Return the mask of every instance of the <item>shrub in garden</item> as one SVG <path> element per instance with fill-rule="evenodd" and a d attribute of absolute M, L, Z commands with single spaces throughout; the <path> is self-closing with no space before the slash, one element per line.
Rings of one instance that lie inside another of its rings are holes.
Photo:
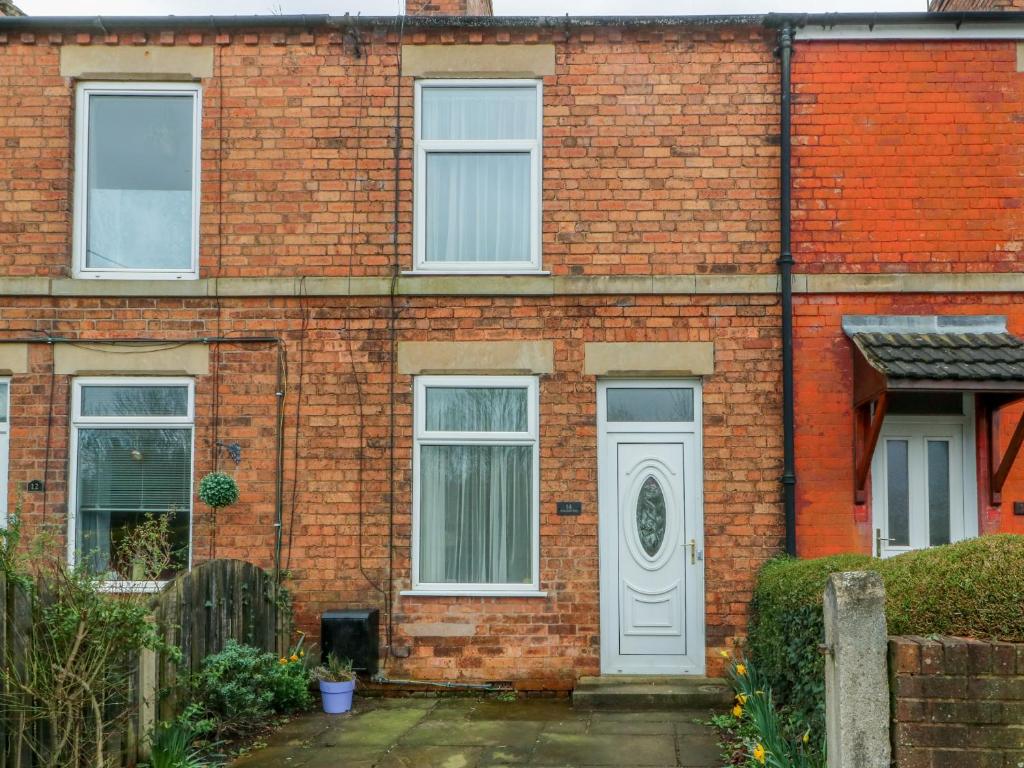
<path fill-rule="evenodd" d="M 304 654 L 300 649 L 288 657 L 277 658 L 274 654 L 231 640 L 221 652 L 207 657 L 191 683 L 191 698 L 218 736 L 237 736 L 260 729 L 275 715 L 291 713 L 309 707 L 312 701 L 310 690 L 311 675 L 304 661 Z"/>
<path fill-rule="evenodd" d="M 179 650 L 166 646 L 153 623 L 148 594 L 134 589 L 117 595 L 107 591 L 105 580 L 82 565 L 70 567 L 61 553 L 43 540 L 36 546 L 20 540 L 20 500 L 15 514 L 6 529 L 0 530 L 0 570 L 20 594 L 24 619 L 11 624 L 10 643 L 24 649 L 15 663 L 0 667 L 0 732 L 6 731 L 11 765 L 88 766 L 99 768 L 120 765 L 120 755 L 110 753 L 111 738 L 125 729 L 136 707 L 132 694 L 136 655 L 145 648 L 175 657 Z M 169 517 L 147 518 L 127 534 L 119 549 L 121 573 L 129 567 L 144 579 L 154 580 L 166 570 L 173 556 L 169 540 Z"/>
<path fill-rule="evenodd" d="M 749 653 L 776 694 L 776 701 L 803 717 L 815 731 L 821 729 L 824 715 L 824 662 L 817 648 L 823 640 L 822 596 L 829 573 L 869 569 L 879 572 L 886 587 L 886 615 L 889 634 L 940 634 L 1019 642 L 1024 640 L 1024 536 L 992 535 L 881 560 L 862 555 L 842 555 L 811 560 L 776 559 L 764 565 L 759 575 L 752 605 L 753 616 L 749 636 Z"/>

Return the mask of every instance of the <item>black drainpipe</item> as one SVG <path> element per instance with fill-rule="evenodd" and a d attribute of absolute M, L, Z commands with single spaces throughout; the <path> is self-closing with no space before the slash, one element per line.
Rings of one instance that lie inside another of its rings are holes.
<path fill-rule="evenodd" d="M 787 22 L 780 28 L 778 36 L 778 52 L 781 72 L 780 117 L 780 252 L 778 262 L 781 287 L 781 313 L 783 400 L 783 473 L 781 477 L 785 524 L 785 548 L 788 555 L 797 556 L 795 491 L 796 487 L 794 425 L 793 338 L 792 268 L 794 263 L 791 247 L 791 63 L 793 40 L 793 27 Z"/>

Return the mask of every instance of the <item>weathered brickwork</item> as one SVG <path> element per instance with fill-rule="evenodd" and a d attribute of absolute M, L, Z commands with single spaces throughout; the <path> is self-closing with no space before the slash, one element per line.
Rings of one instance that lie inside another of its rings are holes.
<path fill-rule="evenodd" d="M 1024 702 L 1024 646 L 1008 643 L 991 643 L 961 638 L 941 637 L 930 639 L 915 637 L 890 637 L 889 658 L 891 689 L 893 762 L 901 768 L 932 768 L 968 766 L 1014 768 L 1024 760 L 1024 745 L 1019 724 Z"/>
<path fill-rule="evenodd" d="M 717 371 L 705 381 L 704 471 L 709 665 L 744 632 L 755 567 L 776 552 L 781 535 L 777 479 L 780 469 L 778 310 L 777 298 L 749 296 L 667 297 L 604 296 L 548 299 L 403 299 L 396 302 L 398 340 L 554 339 L 556 371 L 540 381 L 541 583 L 547 598 L 397 597 L 397 591 L 409 587 L 412 378 L 398 375 L 395 381 L 395 503 L 392 566 L 395 579 L 394 645 L 409 648 L 408 659 L 391 659 L 388 671 L 430 679 L 515 680 L 523 687 L 570 687 L 575 676 L 598 672 L 596 380 L 583 374 L 583 344 L 592 341 L 714 341 Z M 23 299 L 3 311 L 3 337 L 39 335 L 40 331 L 91 338 L 281 335 L 287 352 L 283 566 L 291 571 L 301 627 L 316 635 L 319 611 L 329 607 L 385 604 L 372 585 L 387 585 L 390 500 L 389 461 L 389 307 L 386 299 L 311 299 L 303 300 L 222 300 L 219 313 L 213 300 Z M 208 510 L 196 505 L 193 558 L 241 557 L 269 567 L 273 559 L 276 350 L 273 345 L 218 345 L 211 375 L 197 378 L 195 475 L 211 470 L 215 440 L 241 443 L 243 459 L 236 473 L 243 493 L 239 504 L 221 512 L 214 529 Z M 12 488 L 43 475 L 48 421 L 50 453 L 46 510 L 40 493 L 23 497 L 29 524 L 50 523 L 60 535 L 66 518 L 68 376 L 50 376 L 50 345 L 32 346 L 30 374 L 13 377 Z M 563 498 L 581 499 L 585 513 L 576 519 L 555 516 L 555 501 Z M 219 466 L 231 466 L 222 451 Z"/>
<path fill-rule="evenodd" d="M 83 33 L 0 35 L 0 70 L 6 74 L 0 104 L 0 192 L 0 267 L 6 275 L 68 276 L 70 267 L 74 83 L 58 74 L 60 45 L 214 45 L 214 77 L 204 83 L 200 276 L 391 276 L 392 265 L 412 269 L 413 77 L 398 78 L 398 27 L 348 29 L 205 32 L 119 32 L 106 38 Z M 777 74 L 770 33 L 755 27 L 670 27 L 647 30 L 600 28 L 576 30 L 406 29 L 401 43 L 555 43 L 557 74 L 544 80 L 543 267 L 555 274 L 626 275 L 771 272 L 777 240 Z M 398 210 L 395 206 L 395 128 L 400 129 Z M 392 238 L 397 216 L 397 252 Z"/>
<path fill-rule="evenodd" d="M 1024 177 L 1019 172 L 1024 162 L 1024 74 L 1017 71 L 1017 47 L 1013 41 L 956 41 L 888 42 L 861 41 L 846 43 L 811 42 L 800 44 L 794 62 L 794 242 L 798 272 L 1002 272 L 1018 270 L 1023 246 L 1019 226 Z"/>
<path fill-rule="evenodd" d="M 238 556 L 271 567 L 274 559 L 277 376 L 281 365 L 285 396 L 281 567 L 289 572 L 301 627 L 315 636 L 322 609 L 363 605 L 383 608 L 383 640 L 402 654 L 387 660 L 387 673 L 424 679 L 513 680 L 521 688 L 569 688 L 578 675 L 598 673 L 598 603 L 596 378 L 583 374 L 583 344 L 592 341 L 709 341 L 715 344 L 715 373 L 704 381 L 704 491 L 708 672 L 720 672 L 719 650 L 733 647 L 745 631 L 753 573 L 780 543 L 779 306 L 775 295 L 621 295 L 540 297 L 302 298 L 1 298 L 0 333 L 6 339 L 52 334 L 93 339 L 274 335 L 282 344 L 213 344 L 211 374 L 196 379 L 195 476 L 232 462 L 214 442 L 239 442 L 241 501 L 214 519 L 198 504 L 193 519 L 193 560 Z M 564 277 L 772 273 L 778 235 L 776 73 L 770 32 L 754 27 L 427 28 L 408 22 L 400 38 L 398 24 L 345 28 L 84 32 L 73 30 L 0 35 L 0 68 L 8 77 L 0 96 L 0 272 L 7 276 L 70 277 L 75 83 L 58 73 L 61 46 L 213 46 L 213 77 L 203 81 L 200 277 L 386 277 L 412 268 L 413 79 L 398 77 L 400 44 L 555 44 L 556 75 L 544 79 L 543 268 Z M 552 340 L 557 369 L 540 380 L 541 598 L 400 597 L 410 583 L 412 378 L 392 372 L 392 340 Z M 30 374 L 12 377 L 11 489 L 45 476 L 47 492 L 23 497 L 26 523 L 64 533 L 67 511 L 69 376 L 51 376 L 51 345 L 33 344 Z M 581 499 L 585 513 L 577 518 L 555 516 L 556 499 Z M 456 3 L 432 3 L 422 12 L 451 13 Z"/>

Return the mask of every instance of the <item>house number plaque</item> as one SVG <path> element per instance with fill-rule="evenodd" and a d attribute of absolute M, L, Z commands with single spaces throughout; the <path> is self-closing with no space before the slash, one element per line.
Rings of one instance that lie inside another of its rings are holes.
<path fill-rule="evenodd" d="M 32 480 L 27 483 L 26 489 L 30 492 L 39 492 L 43 491 L 44 487 L 42 480 Z"/>
<path fill-rule="evenodd" d="M 558 516 L 579 516 L 582 512 L 582 502 L 576 501 L 560 501 L 556 503 L 556 511 Z"/>

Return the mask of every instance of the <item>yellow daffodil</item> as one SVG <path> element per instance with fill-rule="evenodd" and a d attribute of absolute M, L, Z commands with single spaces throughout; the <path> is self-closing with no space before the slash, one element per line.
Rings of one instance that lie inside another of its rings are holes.
<path fill-rule="evenodd" d="M 292 656 L 291 654 L 290 661 L 293 662 L 297 662 L 299 661 L 299 657 L 297 655 L 293 654 Z"/>
<path fill-rule="evenodd" d="M 728 652 L 724 650 L 719 652 L 721 657 L 726 659 L 730 658 L 730 656 Z"/>
<path fill-rule="evenodd" d="M 286 664 L 287 664 L 287 659 L 283 657 L 282 656 L 279 660 L 279 664 L 283 665 Z"/>
<path fill-rule="evenodd" d="M 736 699 L 740 705 L 745 705 L 748 700 L 748 695 L 741 693 L 736 695 Z"/>
<path fill-rule="evenodd" d="M 763 765 L 766 763 L 766 751 L 762 744 L 757 744 L 753 751 L 753 755 L 754 760 Z"/>
<path fill-rule="evenodd" d="M 733 707 L 731 711 L 734 718 L 740 718 L 743 713 L 743 708 L 738 704 Z"/>
<path fill-rule="evenodd" d="M 304 657 L 305 653 L 304 651 L 300 651 L 298 655 L 301 657 Z"/>
<path fill-rule="evenodd" d="M 740 663 L 741 664 L 737 664 L 735 670 L 738 675 L 742 676 L 746 676 L 746 668 L 744 664 Z"/>
<path fill-rule="evenodd" d="M 805 745 L 809 743 L 810 733 L 808 729 L 803 735 L 802 740 Z"/>

